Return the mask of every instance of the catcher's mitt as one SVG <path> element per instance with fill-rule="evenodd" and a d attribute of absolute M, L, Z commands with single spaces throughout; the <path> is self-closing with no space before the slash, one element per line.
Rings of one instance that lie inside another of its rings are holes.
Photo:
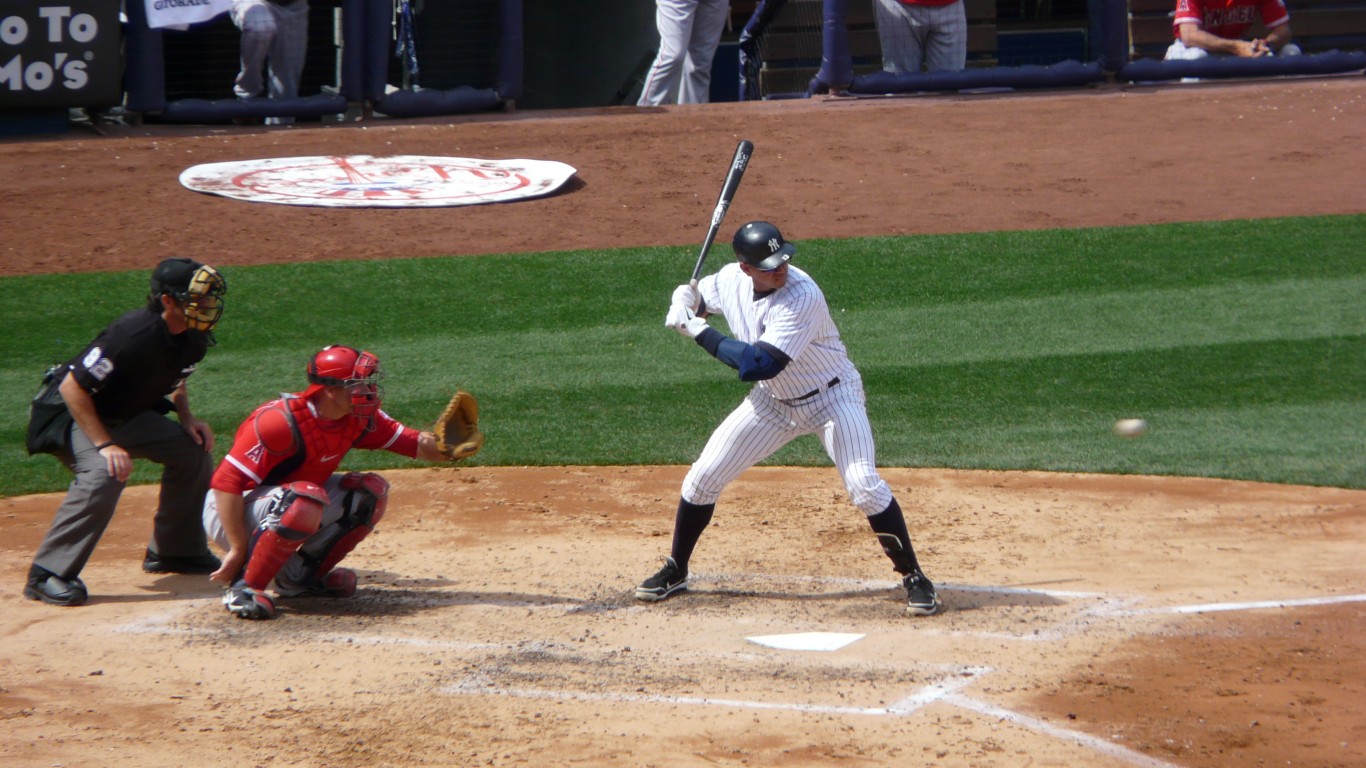
<path fill-rule="evenodd" d="M 478 405 L 474 396 L 467 392 L 457 390 L 437 420 L 434 429 L 440 451 L 450 460 L 457 461 L 473 456 L 481 449 L 484 442 L 484 435 L 478 428 Z"/>

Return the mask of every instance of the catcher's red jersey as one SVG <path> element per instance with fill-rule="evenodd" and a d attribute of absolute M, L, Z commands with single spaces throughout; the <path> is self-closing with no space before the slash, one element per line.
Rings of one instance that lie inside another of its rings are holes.
<path fill-rule="evenodd" d="M 298 393 L 265 403 L 256 409 L 238 428 L 232 448 L 214 473 L 211 483 L 213 489 L 241 494 L 259 486 L 271 486 L 302 480 L 323 484 L 332 475 L 351 448 L 386 450 L 411 458 L 417 456 L 419 432 L 400 423 L 381 410 L 375 416 L 372 427 L 352 416 L 333 421 L 319 417 L 308 399 Z"/>
<path fill-rule="evenodd" d="M 1268 30 L 1289 22 L 1289 17 L 1283 0 L 1177 0 L 1173 23 L 1174 35 L 1179 39 L 1179 27 L 1184 24 L 1195 24 L 1206 32 L 1228 39 L 1241 39 L 1259 18 Z"/>

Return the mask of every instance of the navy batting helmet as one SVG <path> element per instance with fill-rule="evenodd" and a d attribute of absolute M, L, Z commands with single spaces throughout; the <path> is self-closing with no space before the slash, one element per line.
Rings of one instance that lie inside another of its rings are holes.
<path fill-rule="evenodd" d="M 738 259 L 743 262 L 763 271 L 771 271 L 780 267 L 789 260 L 796 251 L 795 245 L 786 241 L 776 226 L 766 221 L 752 221 L 739 228 L 733 238 L 733 248 Z"/>

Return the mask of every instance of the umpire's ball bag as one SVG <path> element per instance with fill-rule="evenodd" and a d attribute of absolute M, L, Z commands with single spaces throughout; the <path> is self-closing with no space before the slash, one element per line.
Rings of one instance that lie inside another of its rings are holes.
<path fill-rule="evenodd" d="M 67 365 L 57 365 L 48 369 L 42 378 L 42 386 L 31 402 L 28 428 L 26 438 L 26 449 L 30 455 L 45 453 L 57 455 L 69 452 L 70 431 L 73 420 L 58 389 L 63 377 L 57 374 L 66 372 Z"/>

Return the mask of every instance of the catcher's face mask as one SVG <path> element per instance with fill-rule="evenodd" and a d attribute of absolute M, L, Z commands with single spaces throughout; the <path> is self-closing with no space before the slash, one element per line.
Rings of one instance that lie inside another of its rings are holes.
<path fill-rule="evenodd" d="M 371 353 L 342 346 L 329 346 L 317 354 L 309 366 L 308 379 L 311 385 L 307 394 L 311 394 L 318 387 L 330 386 L 344 388 L 350 397 L 353 415 L 367 421 L 379 411 L 383 396 L 383 388 L 379 382 L 384 376 L 377 357 Z"/>

